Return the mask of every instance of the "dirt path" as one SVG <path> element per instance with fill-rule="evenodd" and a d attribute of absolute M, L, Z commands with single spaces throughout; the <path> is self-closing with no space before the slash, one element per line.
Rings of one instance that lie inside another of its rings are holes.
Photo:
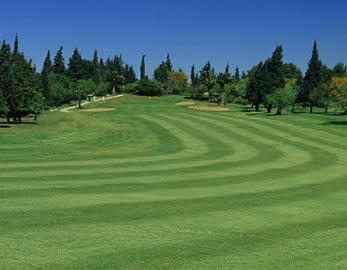
<path fill-rule="evenodd" d="M 69 113 L 72 111 L 70 110 L 76 109 L 76 106 L 71 106 L 64 108 L 58 111 L 61 111 L 59 112 Z M 92 101 L 88 101 L 81 103 L 82 106 L 87 105 L 93 103 L 99 102 L 103 102 L 103 100 L 104 99 L 100 98 L 95 101 L 91 102 Z M 116 96 L 107 97 L 106 96 L 105 101 L 117 98 L 123 97 L 123 95 L 118 95 Z"/>

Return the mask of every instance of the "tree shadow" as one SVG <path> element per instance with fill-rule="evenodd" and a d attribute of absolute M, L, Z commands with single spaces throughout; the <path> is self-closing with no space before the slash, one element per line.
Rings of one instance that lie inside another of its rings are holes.
<path fill-rule="evenodd" d="M 327 121 L 324 123 L 322 124 L 325 125 L 330 125 L 343 126 L 347 126 L 347 120 L 330 120 L 332 121 Z"/>
<path fill-rule="evenodd" d="M 264 116 L 269 117 L 279 117 L 289 115 L 286 113 L 279 114 L 273 113 L 268 113 Z"/>
<path fill-rule="evenodd" d="M 244 106 L 239 110 L 242 112 L 255 112 L 254 108 L 253 108 L 249 106 Z"/>
<path fill-rule="evenodd" d="M 0 128 L 7 128 L 12 126 L 21 125 L 33 125 L 34 123 L 30 121 L 14 122 L 0 121 Z"/>
<path fill-rule="evenodd" d="M 0 129 L 5 128 L 10 128 L 10 125 L 6 125 L 0 124 Z"/>

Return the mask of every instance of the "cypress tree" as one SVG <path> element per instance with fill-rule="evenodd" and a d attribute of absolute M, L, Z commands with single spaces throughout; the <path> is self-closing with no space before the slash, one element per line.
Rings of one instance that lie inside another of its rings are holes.
<path fill-rule="evenodd" d="M 236 68 L 234 77 L 236 81 L 239 81 L 240 79 L 240 72 L 238 66 Z"/>
<path fill-rule="evenodd" d="M 163 84 L 165 84 L 167 83 L 169 79 L 170 71 L 168 67 L 166 62 L 162 62 L 154 71 L 154 79 L 159 82 Z"/>
<path fill-rule="evenodd" d="M 260 107 L 260 105 L 264 100 L 264 95 L 262 83 L 263 77 L 263 72 L 264 66 L 263 62 L 260 62 L 259 64 L 255 66 L 250 70 L 248 74 L 249 78 L 249 81 L 247 85 L 246 92 L 245 96 L 248 101 L 251 102 L 252 106 L 254 106 L 256 111 L 259 111 Z"/>
<path fill-rule="evenodd" d="M 268 113 L 271 113 L 273 105 L 271 101 L 267 97 L 273 94 L 276 90 L 285 87 L 285 79 L 283 73 L 283 64 L 282 60 L 283 56 L 283 46 L 277 46 L 273 53 L 271 58 L 266 61 L 263 66 L 261 73 L 260 80 L 258 83 L 259 91 L 263 93 L 264 101 L 263 99 L 264 104 L 267 109 Z"/>
<path fill-rule="evenodd" d="M 11 108 L 13 111 L 13 106 L 15 97 L 13 91 L 14 85 L 12 73 L 11 54 L 11 50 L 9 45 L 4 41 L 3 40 L 0 50 L 0 91 L 2 94 L 4 101 L 4 108 L 6 104 L 7 111 L 6 109 L 7 115 L 6 113 L 7 122 L 11 122 L 10 121 Z"/>
<path fill-rule="evenodd" d="M 224 77 L 228 79 L 229 80 L 231 78 L 230 67 L 228 63 L 227 65 L 224 72 Z"/>
<path fill-rule="evenodd" d="M 55 57 L 54 59 L 54 63 L 52 69 L 52 71 L 56 74 L 65 74 L 65 61 L 63 55 L 63 46 L 61 46 L 57 52 Z"/>
<path fill-rule="evenodd" d="M 50 103 L 50 92 L 49 77 L 49 73 L 50 73 L 52 68 L 52 64 L 50 55 L 50 51 L 48 51 L 46 57 L 44 61 L 43 67 L 41 75 L 41 78 L 43 90 L 43 95 L 46 101 L 46 102 Z"/>
<path fill-rule="evenodd" d="M 15 54 L 19 53 L 19 42 L 17 33 L 15 37 L 14 46 L 13 53 Z"/>
<path fill-rule="evenodd" d="M 200 82 L 206 86 L 209 98 L 209 102 L 213 101 L 212 100 L 212 89 L 214 86 L 216 82 L 216 75 L 214 70 L 212 67 L 210 62 L 208 62 L 202 69 L 200 72 Z"/>
<path fill-rule="evenodd" d="M 320 59 L 319 58 L 319 54 L 317 46 L 317 42 L 315 41 L 313 46 L 312 55 L 310 60 L 308 64 L 308 68 L 305 75 L 304 80 L 303 89 L 302 87 L 300 94 L 299 92 L 299 97 L 300 97 L 299 101 L 305 104 L 309 104 L 310 106 L 310 112 L 312 112 L 314 104 L 310 103 L 310 97 L 309 99 L 310 94 L 317 86 L 323 82 L 323 65 Z"/>
<path fill-rule="evenodd" d="M 146 73 L 145 69 L 146 71 L 145 64 L 145 55 L 143 55 L 141 61 L 140 72 L 140 76 L 141 80 L 145 79 L 146 77 Z"/>
<path fill-rule="evenodd" d="M 133 67 L 128 65 L 125 65 L 124 72 L 124 83 L 126 84 L 130 84 L 136 82 L 136 75 Z"/>
<path fill-rule="evenodd" d="M 93 82 L 97 85 L 99 85 L 101 81 L 100 63 L 98 57 L 97 50 L 94 51 L 92 66 L 93 64 L 92 78 Z"/>
<path fill-rule="evenodd" d="M 199 74 L 200 73 L 196 72 L 195 79 L 195 85 L 197 85 L 198 84 L 200 79 Z"/>
<path fill-rule="evenodd" d="M 105 81 L 106 79 L 106 68 L 104 62 L 105 61 L 101 58 L 100 57 L 99 65 L 100 69 L 100 73 L 101 81 Z"/>
<path fill-rule="evenodd" d="M 167 54 L 166 65 L 169 71 L 172 72 L 173 71 L 173 67 L 171 61 L 170 56 L 171 55 Z"/>
<path fill-rule="evenodd" d="M 192 86 L 196 86 L 196 76 L 195 67 L 196 66 L 192 65 L 191 70 L 191 74 L 190 76 L 191 80 L 191 84 Z"/>

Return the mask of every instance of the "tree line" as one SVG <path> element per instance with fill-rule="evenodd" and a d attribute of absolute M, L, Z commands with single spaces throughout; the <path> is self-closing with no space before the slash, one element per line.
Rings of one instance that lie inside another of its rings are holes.
<path fill-rule="evenodd" d="M 6 41 L 2 42 L 0 50 L 0 115 L 9 121 L 21 122 L 23 117 L 34 114 L 34 122 L 38 115 L 46 108 L 53 106 L 60 106 L 77 99 L 80 107 L 87 94 L 94 94 L 99 96 L 108 94 L 125 93 L 149 96 L 176 95 L 182 95 L 197 99 L 205 99 L 223 106 L 229 102 L 249 104 L 258 112 L 262 105 L 270 114 L 275 107 L 277 114 L 281 114 L 284 108 L 291 106 L 293 112 L 302 107 L 308 107 L 311 113 L 317 107 L 323 107 L 327 113 L 329 108 L 340 109 L 347 114 L 347 70 L 346 65 L 339 63 L 331 70 L 320 60 L 316 41 L 314 45 L 305 75 L 294 63 L 283 63 L 283 46 L 277 46 L 271 56 L 264 61 L 259 63 L 248 71 L 241 73 L 237 66 L 233 75 L 228 64 L 222 72 L 216 72 L 211 63 L 206 63 L 199 72 L 192 65 L 189 79 L 182 69 L 175 70 L 169 54 L 155 69 L 151 79 L 146 72 L 146 56 L 142 55 L 140 67 L 140 77 L 137 78 L 133 66 L 126 64 L 121 55 L 116 55 L 105 60 L 98 56 L 96 49 L 91 59 L 83 59 L 77 47 L 73 52 L 66 65 L 62 45 L 52 59 L 50 50 L 46 54 L 41 72 L 37 71 L 31 60 L 20 51 L 17 35 L 12 48 Z"/>
<path fill-rule="evenodd" d="M 283 46 L 276 47 L 271 57 L 257 64 L 246 73 L 244 71 L 240 76 L 240 72 L 237 66 L 233 76 L 229 70 L 229 65 L 226 66 L 225 71 L 221 73 L 217 73 L 209 61 L 200 72 L 195 72 L 195 66 L 191 67 L 191 75 L 192 97 L 198 99 L 205 98 L 212 102 L 218 102 L 222 107 L 228 102 L 234 102 L 244 104 L 249 104 L 253 107 L 255 111 L 259 111 L 262 105 L 270 114 L 275 107 L 277 115 L 282 114 L 283 109 L 290 106 L 293 113 L 303 107 L 308 107 L 311 114 L 315 107 L 324 108 L 327 114 L 329 108 L 336 110 L 342 110 L 345 115 L 347 112 L 347 68 L 345 64 L 341 63 L 336 64 L 333 69 L 329 68 L 320 60 L 316 41 L 314 42 L 312 55 L 309 61 L 307 70 L 304 74 L 294 63 L 283 63 Z"/>

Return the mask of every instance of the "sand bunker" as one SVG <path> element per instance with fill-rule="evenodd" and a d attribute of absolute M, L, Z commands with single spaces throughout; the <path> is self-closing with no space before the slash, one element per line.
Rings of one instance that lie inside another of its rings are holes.
<path fill-rule="evenodd" d="M 181 102 L 175 104 L 178 106 L 188 106 L 195 105 L 195 102 L 191 101 L 184 101 L 186 102 Z"/>
<path fill-rule="evenodd" d="M 94 108 L 79 110 L 82 112 L 102 112 L 115 111 L 115 109 L 114 108 L 102 107 L 96 107 L 98 108 Z"/>
<path fill-rule="evenodd" d="M 225 112 L 230 111 L 229 109 L 221 106 L 199 106 L 195 105 L 197 106 L 189 106 L 190 109 L 199 110 L 208 111 Z"/>

